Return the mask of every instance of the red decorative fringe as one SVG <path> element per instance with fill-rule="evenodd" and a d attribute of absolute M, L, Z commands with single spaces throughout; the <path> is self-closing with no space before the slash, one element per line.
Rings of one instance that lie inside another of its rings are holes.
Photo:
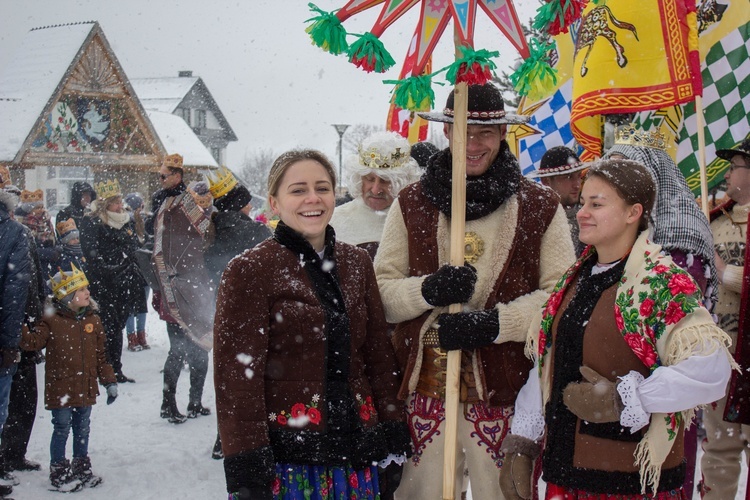
<path fill-rule="evenodd" d="M 468 70 L 465 63 L 461 64 L 457 73 L 456 79 L 456 83 L 466 82 L 469 85 L 483 85 L 492 80 L 492 75 L 489 66 L 482 66 L 479 62 L 474 62 Z"/>

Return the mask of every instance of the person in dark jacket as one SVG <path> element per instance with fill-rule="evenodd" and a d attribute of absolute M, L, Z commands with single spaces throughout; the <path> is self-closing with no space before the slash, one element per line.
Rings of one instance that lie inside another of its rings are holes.
<path fill-rule="evenodd" d="M 209 245 L 205 253 L 206 266 L 217 290 L 220 283 L 222 274 L 231 260 L 246 250 L 254 247 L 259 243 L 271 236 L 271 231 L 263 224 L 252 220 L 249 216 L 252 206 L 250 202 L 252 197 L 247 188 L 240 184 L 229 169 L 224 168 L 216 176 L 209 176 L 210 189 L 217 211 L 212 216 L 212 224 L 210 230 Z M 217 433 L 217 438 L 212 453 L 214 460 L 223 458 L 220 437 Z"/>
<path fill-rule="evenodd" d="M 183 181 L 183 159 L 181 155 L 177 154 L 173 154 L 165 157 L 158 175 L 161 183 L 162 188 L 154 193 L 151 200 L 151 216 L 145 220 L 145 230 L 147 234 L 153 236 L 154 232 L 154 224 L 156 216 L 163 202 L 170 197 L 175 197 L 186 191 L 187 188 Z"/>
<path fill-rule="evenodd" d="M 91 290 L 100 307 L 100 313 L 107 337 L 107 348 L 108 360 L 115 371 L 118 383 L 135 381 L 131 378 L 125 376 L 122 371 L 123 330 L 128 316 L 134 305 L 145 283 L 136 267 L 135 252 L 140 246 L 129 216 L 124 210 L 119 183 L 115 180 L 97 184 L 98 199 L 94 211 L 83 219 L 81 230 L 81 241 L 83 253 L 86 260 L 85 271 L 91 283 Z"/>
<path fill-rule="evenodd" d="M 86 209 L 92 202 L 96 200 L 97 196 L 95 191 L 89 183 L 81 181 L 73 183 L 70 198 L 70 204 L 58 212 L 55 223 L 57 225 L 72 218 L 75 222 L 79 228 Z"/>
<path fill-rule="evenodd" d="M 20 361 L 19 345 L 25 308 L 31 277 L 28 241 L 22 225 L 10 217 L 17 201 L 13 194 L 0 190 L 0 430 L 4 425 L 7 418 L 12 381 Z M 12 487 L 0 484 L 0 497 L 4 497 L 12 493 Z"/>

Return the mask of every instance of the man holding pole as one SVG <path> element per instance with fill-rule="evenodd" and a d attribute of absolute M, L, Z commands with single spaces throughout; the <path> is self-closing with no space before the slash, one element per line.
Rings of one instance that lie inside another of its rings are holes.
<path fill-rule="evenodd" d="M 447 351 L 460 351 L 460 407 L 456 434 L 455 497 L 459 499 L 464 465 L 468 468 L 473 498 L 502 498 L 497 478 L 504 457 L 499 448 L 510 425 L 516 393 L 525 381 L 531 364 L 524 355 L 524 344 L 531 319 L 546 300 L 555 283 L 575 258 L 565 214 L 552 192 L 523 178 L 517 161 L 506 142 L 507 124 L 521 123 L 524 118 L 505 113 L 501 92 L 491 84 L 469 86 L 465 157 L 466 174 L 464 266 L 449 265 L 453 154 L 454 92 L 449 97 L 444 111 L 421 114 L 425 119 L 442 122 L 451 147 L 432 156 L 422 180 L 402 190 L 387 217 L 375 267 L 388 321 L 398 325 L 392 338 L 403 376 L 400 395 L 406 402 L 414 449 L 395 498 L 440 498 L 445 439 Z M 449 304 L 463 304 L 462 312 L 448 313 Z"/>

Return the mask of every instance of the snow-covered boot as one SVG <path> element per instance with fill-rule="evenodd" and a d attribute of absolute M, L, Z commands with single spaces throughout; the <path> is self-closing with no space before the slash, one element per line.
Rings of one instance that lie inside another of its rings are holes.
<path fill-rule="evenodd" d="M 0 485 L 0 499 L 5 500 L 13 500 L 12 498 L 7 495 L 11 495 L 13 490 L 12 486 Z"/>
<path fill-rule="evenodd" d="M 220 435 L 217 432 L 217 436 L 212 452 L 212 459 L 219 460 L 223 459 L 224 457 L 221 441 Z"/>
<path fill-rule="evenodd" d="M 82 482 L 76 478 L 73 477 L 71 470 L 70 463 L 67 459 L 63 459 L 62 461 L 50 464 L 50 481 L 54 489 L 66 492 L 73 492 L 78 491 L 83 488 Z"/>
<path fill-rule="evenodd" d="M 166 391 L 165 390 L 163 397 L 163 401 L 160 414 L 161 418 L 167 419 L 169 423 L 178 424 L 183 423 L 188 419 L 185 415 L 180 413 L 177 407 L 175 395 Z"/>
<path fill-rule="evenodd" d="M 102 483 L 102 478 L 93 474 L 89 456 L 83 457 L 74 457 L 72 463 L 72 473 L 73 477 L 79 480 L 85 487 L 95 487 Z"/>
<path fill-rule="evenodd" d="M 201 402 L 192 402 L 188 404 L 187 411 L 187 418 L 196 418 L 199 416 L 207 416 L 211 414 L 211 410 L 209 408 L 203 407 Z"/>
<path fill-rule="evenodd" d="M 127 334 L 128 343 L 127 350 L 133 352 L 141 351 L 142 347 L 140 344 L 136 332 Z"/>
<path fill-rule="evenodd" d="M 146 338 L 146 332 L 144 331 L 138 331 L 137 334 L 138 343 L 143 350 L 146 350 L 152 348 L 148 344 Z"/>

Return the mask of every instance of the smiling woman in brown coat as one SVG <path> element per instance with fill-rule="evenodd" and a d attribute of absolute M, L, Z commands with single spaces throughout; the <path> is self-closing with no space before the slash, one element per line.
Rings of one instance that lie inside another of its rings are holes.
<path fill-rule="evenodd" d="M 333 230 L 328 225 L 334 206 L 335 173 L 329 161 L 317 151 L 294 151 L 277 158 L 269 176 L 269 203 L 280 220 L 273 237 L 233 260 L 224 273 L 218 296 L 214 332 L 214 371 L 219 428 L 224 451 L 227 488 L 232 498 L 264 499 L 312 488 L 320 494 L 371 499 L 380 494 L 376 462 L 391 458 L 389 471 L 382 475 L 397 485 L 395 463 L 402 462 L 410 446 L 401 403 L 397 400 L 398 371 L 370 258 L 364 250 L 336 241 Z"/>

